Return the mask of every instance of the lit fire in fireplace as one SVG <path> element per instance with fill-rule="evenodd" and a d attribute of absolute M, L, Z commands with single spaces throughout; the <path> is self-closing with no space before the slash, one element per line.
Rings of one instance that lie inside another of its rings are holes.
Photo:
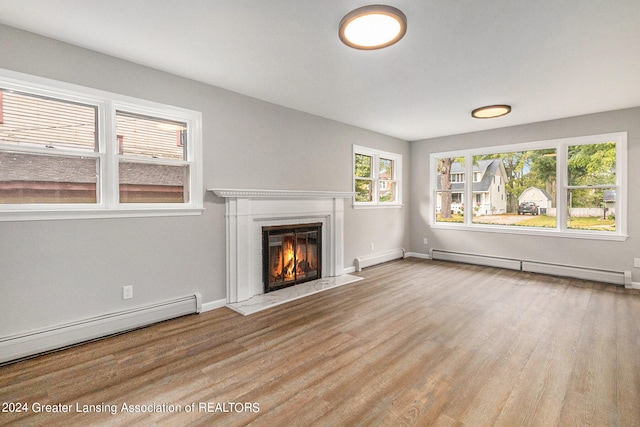
<path fill-rule="evenodd" d="M 271 270 L 271 277 L 280 281 L 288 281 L 293 280 L 297 277 L 300 278 L 305 277 L 308 272 L 317 270 L 317 260 L 313 250 L 309 251 L 306 244 L 299 244 L 294 251 L 293 238 L 286 238 L 281 248 L 280 247 L 272 257 Z"/>
<path fill-rule="evenodd" d="M 311 224 L 301 225 L 301 226 L 265 228 L 264 245 L 264 262 L 268 263 L 263 265 L 265 269 L 265 292 L 277 289 L 306 281 L 320 278 L 320 230 L 319 225 Z"/>

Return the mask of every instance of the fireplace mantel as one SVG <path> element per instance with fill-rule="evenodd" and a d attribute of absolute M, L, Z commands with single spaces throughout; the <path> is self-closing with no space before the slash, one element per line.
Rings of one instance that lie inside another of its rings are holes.
<path fill-rule="evenodd" d="M 216 195 L 223 198 L 265 199 L 302 199 L 349 198 L 353 197 L 355 193 L 351 192 L 313 191 L 299 190 L 283 190 L 231 189 L 208 189 Z"/>
<path fill-rule="evenodd" d="M 262 227 L 317 222 L 322 223 L 322 277 L 337 277 L 344 273 L 344 199 L 353 197 L 354 193 L 350 192 L 278 190 L 234 189 L 219 189 L 213 188 L 207 190 L 225 199 L 226 241 L 227 260 L 226 265 L 227 302 L 231 304 L 247 300 L 264 292 L 262 280 Z"/>

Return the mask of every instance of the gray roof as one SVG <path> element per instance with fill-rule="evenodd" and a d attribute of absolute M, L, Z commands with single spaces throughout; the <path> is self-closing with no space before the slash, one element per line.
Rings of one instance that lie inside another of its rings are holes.
<path fill-rule="evenodd" d="M 492 182 L 493 178 L 498 172 L 500 163 L 500 159 L 491 159 L 487 160 L 479 160 L 473 166 L 473 172 L 482 172 L 482 180 L 478 182 L 473 182 L 473 192 L 484 192 L 488 191 Z M 454 162 L 451 166 L 451 174 L 464 173 L 466 170 L 465 166 L 458 162 Z M 464 192 L 464 183 L 460 183 L 456 182 L 451 184 L 451 188 L 452 192 Z M 437 175 L 437 190 L 441 191 L 441 183 L 440 174 Z"/>

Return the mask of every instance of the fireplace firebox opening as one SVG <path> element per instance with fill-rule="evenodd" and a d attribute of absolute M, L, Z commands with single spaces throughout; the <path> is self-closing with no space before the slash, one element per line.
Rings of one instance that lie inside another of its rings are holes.
<path fill-rule="evenodd" d="M 308 281 L 321 278 L 321 247 L 322 223 L 262 227 L 263 237 L 263 274 L 264 292 L 266 293 Z"/>

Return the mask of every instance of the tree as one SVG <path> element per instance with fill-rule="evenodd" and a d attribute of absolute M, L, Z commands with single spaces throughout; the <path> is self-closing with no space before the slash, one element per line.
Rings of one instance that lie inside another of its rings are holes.
<path fill-rule="evenodd" d="M 568 180 L 570 186 L 580 186 L 609 185 L 614 186 L 616 181 L 615 171 L 616 165 L 616 150 L 615 143 L 609 142 L 607 143 L 578 145 L 568 147 Z M 586 207 L 599 206 L 603 201 L 603 189 L 595 189 L 584 188 L 582 189 L 571 189 L 571 207 Z"/>
<path fill-rule="evenodd" d="M 357 202 L 368 202 L 372 201 L 372 157 L 370 156 L 360 154 L 356 154 L 355 159 L 355 176 L 358 177 L 355 181 L 355 189 L 356 195 L 355 197 Z"/>
<path fill-rule="evenodd" d="M 507 181 L 505 187 L 507 194 L 507 212 L 517 212 L 518 198 L 524 190 L 532 186 L 543 189 L 555 200 L 556 158 L 555 149 L 544 149 L 542 150 L 533 150 L 518 152 L 500 153 L 481 156 L 482 159 L 500 159 L 504 166 L 507 177 Z"/>
<path fill-rule="evenodd" d="M 452 218 L 451 209 L 452 200 L 451 189 L 451 167 L 455 159 L 453 158 L 440 158 L 438 161 L 438 169 L 440 174 L 441 184 L 441 212 L 440 214 L 441 218 Z"/>

